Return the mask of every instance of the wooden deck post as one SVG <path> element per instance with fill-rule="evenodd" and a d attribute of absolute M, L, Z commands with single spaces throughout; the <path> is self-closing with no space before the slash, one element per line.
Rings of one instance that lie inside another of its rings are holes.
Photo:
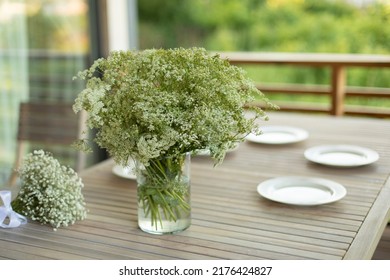
<path fill-rule="evenodd" d="M 333 65 L 332 68 L 331 94 L 332 103 L 331 112 L 332 115 L 340 116 L 344 114 L 344 107 L 345 91 L 346 87 L 345 68 L 341 65 Z"/>

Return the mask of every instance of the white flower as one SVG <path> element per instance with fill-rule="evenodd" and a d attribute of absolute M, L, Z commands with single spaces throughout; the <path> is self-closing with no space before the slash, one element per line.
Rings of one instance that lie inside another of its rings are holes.
<path fill-rule="evenodd" d="M 88 126 L 99 130 L 95 140 L 100 146 L 107 149 L 116 162 L 126 165 L 129 156 L 146 164 L 151 160 L 167 155 L 174 156 L 197 150 L 208 149 L 217 164 L 222 161 L 228 148 L 242 141 L 247 134 L 259 130 L 254 120 L 260 118 L 267 118 L 261 109 L 249 105 L 255 99 L 264 101 L 265 106 L 275 108 L 245 75 L 242 69 L 231 65 L 217 55 L 209 55 L 204 49 L 198 48 L 182 49 L 184 48 L 166 50 L 124 51 L 112 52 L 107 58 L 95 61 L 91 68 L 79 73 L 79 78 L 87 80 L 86 88 L 80 93 L 75 102 L 74 109 L 76 113 L 82 109 L 88 112 Z M 244 105 L 254 112 L 253 118 L 247 119 L 244 114 Z M 84 138 L 80 143 L 81 147 L 87 143 Z M 99 71 L 100 77 L 94 77 L 95 71 Z"/>
<path fill-rule="evenodd" d="M 38 150 L 28 154 L 24 160 L 19 172 L 22 183 L 20 192 L 16 198 L 12 203 L 12 206 L 16 211 L 44 224 L 49 224 L 54 228 L 71 224 L 78 220 L 83 220 L 86 216 L 87 212 L 83 196 L 81 190 L 84 186 L 81 180 L 73 169 L 62 165 L 50 154 L 42 150 Z"/>

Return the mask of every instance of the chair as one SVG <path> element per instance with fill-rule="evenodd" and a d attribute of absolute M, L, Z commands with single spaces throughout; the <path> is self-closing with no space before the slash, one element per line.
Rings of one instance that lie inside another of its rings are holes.
<path fill-rule="evenodd" d="M 8 182 L 10 186 L 14 186 L 17 179 L 17 171 L 26 153 L 26 147 L 29 143 L 29 150 L 36 149 L 41 149 L 52 152 L 57 159 L 57 153 L 53 151 L 61 147 L 63 152 L 67 150 L 74 154 L 72 159 L 68 165 L 77 171 L 82 170 L 86 164 L 86 157 L 84 153 L 77 151 L 69 146 L 75 141 L 80 138 L 82 131 L 86 128 L 85 124 L 86 112 L 81 112 L 76 115 L 72 109 L 72 104 L 66 103 L 21 103 L 19 109 L 19 118 L 17 136 L 17 145 L 16 156 L 12 173 Z"/>

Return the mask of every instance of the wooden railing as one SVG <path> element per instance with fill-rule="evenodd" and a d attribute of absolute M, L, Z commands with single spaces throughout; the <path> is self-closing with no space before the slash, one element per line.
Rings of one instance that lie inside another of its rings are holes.
<path fill-rule="evenodd" d="M 318 107 L 311 105 L 278 104 L 282 110 L 288 111 L 326 112 L 333 115 L 340 116 L 345 114 L 354 115 L 366 115 L 378 117 L 390 117 L 390 107 L 360 107 L 356 109 L 345 106 L 345 100 L 346 96 L 383 98 L 390 102 L 390 88 L 368 87 L 351 87 L 346 84 L 346 72 L 349 67 L 378 68 L 390 68 L 390 55 L 335 54 L 285 53 L 268 53 L 246 52 L 222 52 L 221 56 L 229 59 L 230 63 L 236 65 L 262 65 L 266 64 L 271 65 L 301 67 L 323 67 L 331 69 L 331 79 L 328 85 L 313 85 L 291 84 L 284 85 L 280 84 L 261 84 L 257 87 L 266 94 L 271 93 L 308 94 L 329 95 L 331 98 L 330 106 L 326 107 L 322 106 Z"/>
<path fill-rule="evenodd" d="M 279 67 L 289 66 L 298 68 L 299 67 L 327 68 L 331 70 L 329 85 L 285 84 L 276 83 L 270 84 L 261 83 L 257 86 L 261 91 L 270 96 L 275 93 L 284 93 L 298 95 L 312 94 L 317 95 L 329 96 L 331 101 L 327 104 L 286 102 L 280 101 L 275 102 L 284 111 L 298 111 L 327 113 L 339 116 L 344 114 L 353 115 L 363 115 L 390 118 L 390 106 L 373 107 L 369 106 L 345 106 L 345 97 L 362 97 L 386 100 L 386 104 L 390 104 L 390 88 L 368 87 L 355 87 L 347 85 L 346 78 L 346 73 L 350 67 L 373 68 L 380 68 L 389 72 L 390 66 L 390 55 L 333 54 L 307 53 L 273 53 L 251 52 L 218 52 L 222 57 L 226 57 L 233 65 L 255 65 L 259 67 L 263 65 L 275 65 Z M 30 65 L 40 62 L 51 61 L 50 67 L 58 68 L 57 72 L 50 70 L 50 75 L 44 71 L 36 71 L 32 69 L 30 76 L 30 98 L 39 100 L 47 98 L 65 100 L 74 99 L 74 94 L 78 91 L 80 82 L 72 81 L 72 77 L 87 64 L 88 57 L 83 54 L 67 54 L 47 52 L 35 52 L 30 54 Z M 74 90 L 66 90 L 70 84 L 74 87 Z M 74 65 L 76 61 L 82 63 L 78 66 Z M 0 52 L 0 58 L 4 53 Z M 53 65 L 56 60 L 57 64 Z"/>

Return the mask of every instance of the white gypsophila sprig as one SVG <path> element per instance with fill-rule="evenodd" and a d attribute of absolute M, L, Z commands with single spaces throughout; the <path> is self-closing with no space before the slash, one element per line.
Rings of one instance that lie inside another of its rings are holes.
<path fill-rule="evenodd" d="M 211 55 L 201 48 L 157 49 L 138 51 L 114 51 L 105 59 L 99 59 L 88 69 L 79 73 L 79 78 L 87 80 L 87 86 L 76 99 L 74 107 L 75 112 L 85 109 L 88 113 L 88 126 L 98 130 L 95 141 L 109 152 L 116 162 L 126 165 L 129 156 L 147 165 L 150 160 L 166 156 L 177 156 L 186 152 L 209 149 L 217 164 L 222 161 L 227 150 L 239 142 L 249 133 L 258 131 L 255 119 L 267 117 L 260 108 L 247 107 L 255 113 L 248 119 L 244 113 L 244 107 L 256 98 L 263 101 L 267 107 L 274 107 L 246 76 L 242 69 L 231 65 L 228 61 L 216 55 Z M 93 76 L 97 70 L 99 77 Z"/>
<path fill-rule="evenodd" d="M 77 221 L 85 219 L 87 212 L 85 205 L 84 198 L 81 191 L 83 187 L 83 183 L 74 170 L 68 167 L 62 165 L 49 153 L 42 150 L 36 150 L 26 156 L 21 167 L 18 171 L 21 179 L 21 189 L 16 198 L 11 204 L 14 209 L 30 218 L 43 224 L 49 224 L 54 228 L 71 225 Z"/>

